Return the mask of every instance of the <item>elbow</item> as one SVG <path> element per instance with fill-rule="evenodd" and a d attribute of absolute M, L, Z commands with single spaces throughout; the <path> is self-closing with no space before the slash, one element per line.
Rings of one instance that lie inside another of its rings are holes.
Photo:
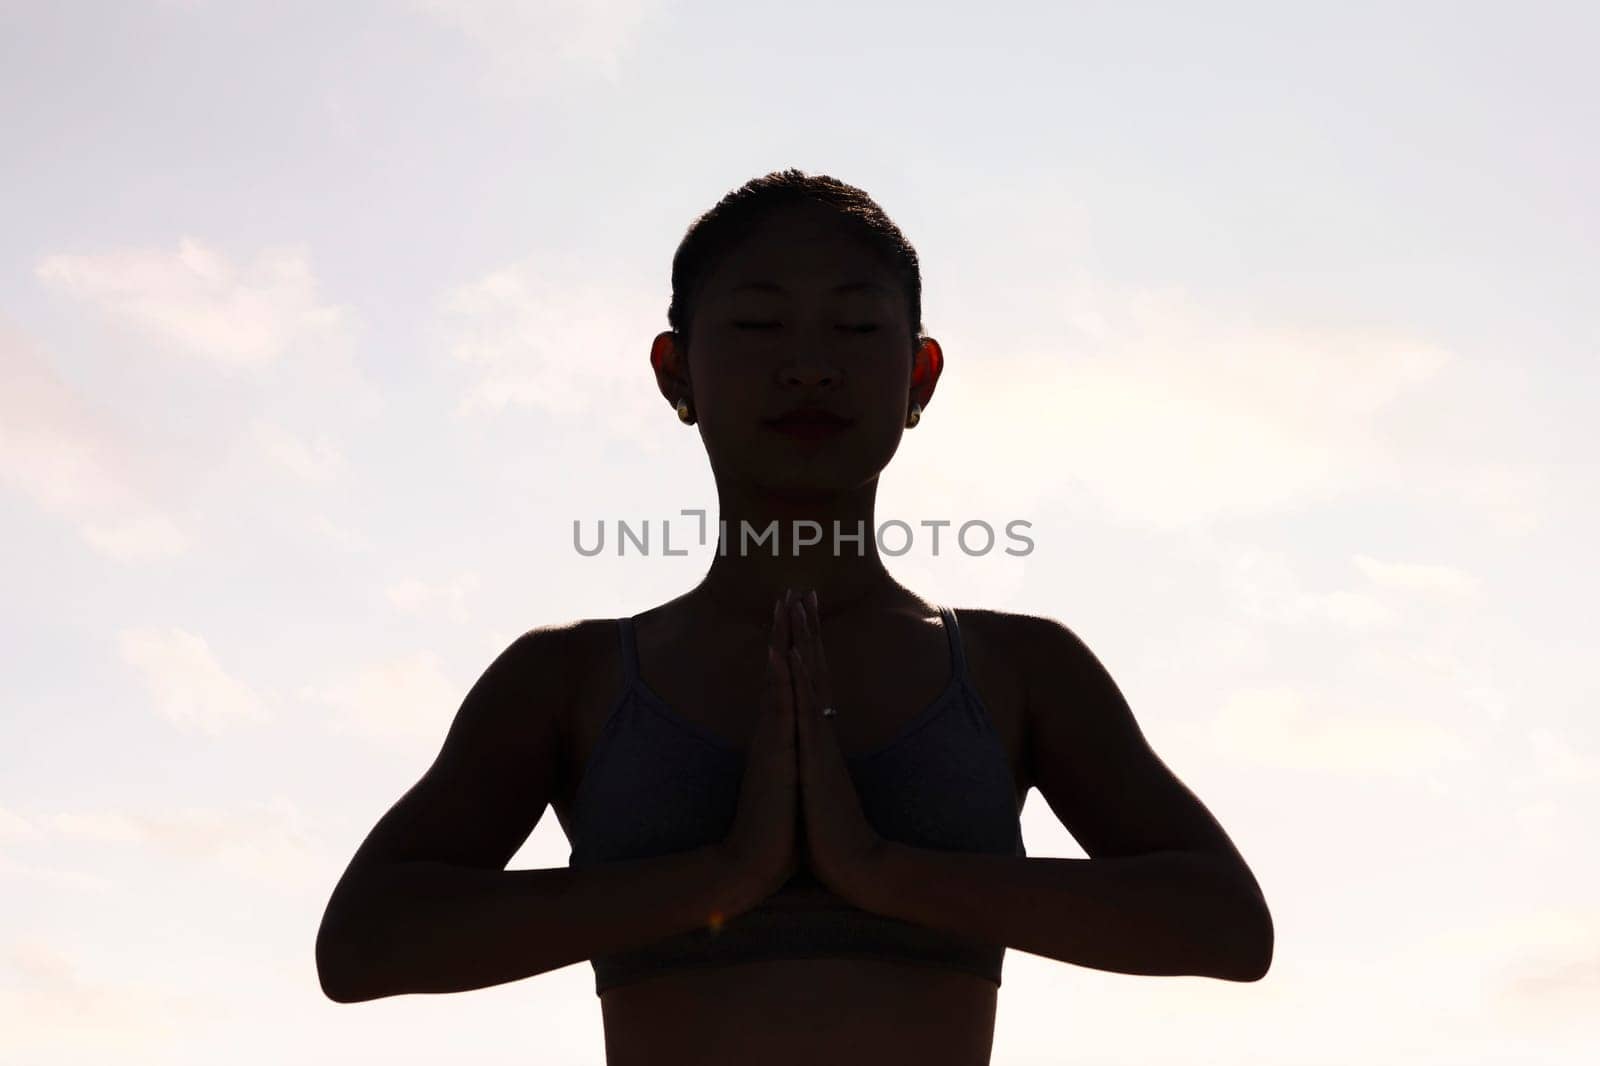
<path fill-rule="evenodd" d="M 1248 870 L 1242 870 L 1242 874 L 1236 874 L 1232 890 L 1219 895 L 1228 902 L 1224 905 L 1226 916 L 1214 927 L 1222 939 L 1217 951 L 1220 963 L 1210 976 L 1244 984 L 1262 980 L 1270 970 L 1275 950 L 1275 933 L 1272 915 L 1258 883 Z"/>
<path fill-rule="evenodd" d="M 1271 917 L 1263 902 L 1248 935 L 1234 938 L 1227 955 L 1227 962 L 1214 976 L 1234 982 L 1249 983 L 1261 980 L 1269 971 L 1273 960 L 1275 945 L 1275 934 Z"/>
<path fill-rule="evenodd" d="M 316 968 L 321 990 L 326 997 L 336 1003 L 356 1003 L 372 997 L 362 995 L 351 975 L 347 953 L 324 933 L 318 935 L 315 952 Z"/>
<path fill-rule="evenodd" d="M 315 948 L 315 961 L 319 984 L 324 995 L 335 1003 L 355 1003 L 373 1000 L 389 994 L 375 989 L 362 975 L 367 968 L 360 964 L 362 953 L 347 936 L 342 935 L 325 921 L 317 936 Z"/>
<path fill-rule="evenodd" d="M 1227 967 L 1213 975 L 1222 979 L 1239 983 L 1251 983 L 1259 981 L 1264 978 L 1270 969 L 1272 958 L 1272 948 L 1270 943 L 1263 949 L 1239 954 L 1230 960 Z"/>

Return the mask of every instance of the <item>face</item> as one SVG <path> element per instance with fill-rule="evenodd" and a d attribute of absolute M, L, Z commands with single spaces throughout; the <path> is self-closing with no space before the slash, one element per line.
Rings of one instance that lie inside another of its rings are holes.
<path fill-rule="evenodd" d="M 904 291 L 890 269 L 871 249 L 824 210 L 806 204 L 770 217 L 707 275 L 694 306 L 690 351 L 678 350 L 674 333 L 662 333 L 652 354 L 663 393 L 672 401 L 689 394 L 717 480 L 767 490 L 838 492 L 858 487 L 876 478 L 897 449 L 911 402 L 927 403 L 943 362 L 937 343 L 929 337 L 914 351 Z M 819 409 L 844 418 L 847 424 L 832 430 L 775 426 L 773 421 L 798 408 Z"/>

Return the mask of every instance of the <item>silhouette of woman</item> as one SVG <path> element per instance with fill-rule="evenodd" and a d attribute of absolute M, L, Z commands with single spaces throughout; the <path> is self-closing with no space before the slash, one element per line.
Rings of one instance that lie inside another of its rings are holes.
<path fill-rule="evenodd" d="M 723 534 L 703 581 L 679 597 L 624 619 L 592 619 L 531 630 L 504 650 L 466 696 L 434 764 L 375 826 L 333 891 L 316 943 L 322 989 L 338 1002 L 486 987 L 589 960 L 594 969 L 610 1066 L 845 1062 L 970 1066 L 989 1062 L 1005 948 L 1108 971 L 1257 980 L 1270 967 L 1274 927 L 1254 877 L 1215 819 L 1148 746 L 1114 681 L 1069 628 L 1049 618 L 929 604 L 889 576 L 874 540 L 877 478 L 930 404 L 944 364 L 941 346 L 921 330 L 921 274 L 915 250 L 869 195 L 834 178 L 788 169 L 751 180 L 694 222 L 674 255 L 669 325 L 649 350 L 658 388 L 684 423 L 698 427 L 716 482 Z M 1035 787 L 1089 858 L 1028 857 L 1018 814 Z M 505 870 L 549 804 L 573 846 L 566 868 Z"/>

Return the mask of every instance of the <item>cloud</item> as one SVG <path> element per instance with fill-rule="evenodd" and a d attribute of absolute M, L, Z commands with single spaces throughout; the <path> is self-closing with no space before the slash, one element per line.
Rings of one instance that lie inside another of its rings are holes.
<path fill-rule="evenodd" d="M 556 78 L 585 73 L 597 74 L 614 83 L 621 77 L 622 63 L 635 49 L 648 23 L 664 6 L 661 0 L 545 0 L 535 5 L 518 0 L 411 0 L 412 6 L 467 38 L 487 59 L 483 80 L 487 89 L 514 94 L 551 84 Z"/>
<path fill-rule="evenodd" d="M 1530 731 L 1528 737 L 1539 773 L 1545 779 L 1568 783 L 1585 783 L 1600 782 L 1600 758 L 1575 749 L 1567 739 L 1548 728 L 1541 726 Z"/>
<path fill-rule="evenodd" d="M 1391 962 L 1410 970 L 1425 967 L 1438 973 L 1465 972 L 1476 978 L 1473 990 L 1489 1019 L 1547 1033 L 1551 1025 L 1593 1025 L 1595 997 L 1600 996 L 1600 911 L 1532 906 L 1515 911 L 1478 917 L 1471 922 L 1417 942 Z"/>
<path fill-rule="evenodd" d="M 98 810 L 56 813 L 45 819 L 47 827 L 63 837 L 104 845 L 142 848 L 166 857 L 208 865 L 256 884 L 269 884 L 288 891 L 312 891 L 326 882 L 327 863 L 302 811 L 289 799 L 276 797 L 235 810 L 189 807 L 159 811 Z"/>
<path fill-rule="evenodd" d="M 452 358 L 475 373 L 456 407 L 459 417 L 475 417 L 519 408 L 534 411 L 547 418 L 569 420 L 651 448 L 659 447 L 661 433 L 644 428 L 671 413 L 651 379 L 648 358 L 649 340 L 664 328 L 665 295 L 611 280 L 588 280 L 620 273 L 537 258 L 496 270 L 449 292 L 442 303 Z"/>
<path fill-rule="evenodd" d="M 333 732 L 404 746 L 441 743 L 467 691 L 444 673 L 437 654 L 421 652 L 361 667 L 329 683 L 302 687 L 301 698 L 332 710 L 328 725 Z"/>
<path fill-rule="evenodd" d="M 324 514 L 317 513 L 308 517 L 300 528 L 304 532 L 309 533 L 321 543 L 330 544 L 344 552 L 369 552 L 372 548 L 370 540 L 361 532 L 335 522 Z"/>
<path fill-rule="evenodd" d="M 118 1061 L 143 1052 L 166 1049 L 192 1026 L 212 1019 L 214 1013 L 198 998 L 144 981 L 115 980 L 88 973 L 83 963 L 60 948 L 35 939 L 13 941 L 0 949 L 0 971 L 7 994 L 0 996 L 0 1051 L 8 1061 L 59 1061 L 63 1051 L 95 1051 L 103 1056 L 96 1061 Z"/>
<path fill-rule="evenodd" d="M 73 892 L 86 892 L 102 896 L 115 892 L 118 888 L 118 883 L 110 879 L 73 870 L 67 870 L 18 861 L 0 854 L 0 878 L 37 881 L 57 890 Z"/>
<path fill-rule="evenodd" d="M 263 699 L 244 683 L 230 675 L 218 661 L 204 638 L 177 627 L 161 629 L 148 627 L 123 630 L 117 637 L 121 659 L 141 674 L 157 713 L 177 725 L 214 735 L 241 723 L 260 723 L 269 717 Z"/>
<path fill-rule="evenodd" d="M 415 578 L 401 580 L 390 585 L 385 592 L 393 605 L 409 614 L 430 615 L 440 611 L 454 622 L 461 623 L 469 620 L 469 612 L 466 605 L 467 598 L 479 585 L 479 577 L 474 573 L 467 573 L 434 585 Z"/>
<path fill-rule="evenodd" d="M 9 809 L 4 807 L 0 807 L 0 840 L 19 840 L 37 836 L 38 831 L 29 820 Z"/>
<path fill-rule="evenodd" d="M 1498 991 L 1506 1008 L 1532 1020 L 1546 1021 L 1558 1016 L 1575 1022 L 1581 1019 L 1592 1021 L 1595 1003 L 1600 1002 L 1600 937 L 1591 929 L 1586 941 L 1552 946 L 1542 954 L 1536 953 L 1505 965 Z"/>
<path fill-rule="evenodd" d="M 968 506 L 1018 509 L 1042 500 L 1101 510 L 1120 522 L 1175 531 L 1222 520 L 1275 514 L 1357 494 L 1428 486 L 1509 533 L 1535 526 L 1544 490 L 1531 468 L 1506 462 L 1489 445 L 1467 436 L 1464 411 L 1477 401 L 1492 407 L 1494 384 L 1476 367 L 1458 374 L 1457 357 L 1426 338 L 1364 329 L 1317 327 L 1232 313 L 1181 290 L 1120 288 L 1050 272 L 1035 286 L 1016 280 L 1026 272 L 1007 272 L 1008 291 L 994 290 L 980 277 L 962 298 L 978 309 L 937 331 L 950 358 L 952 401 L 935 398 L 911 446 L 925 455 L 917 475 Z M 1436 404 L 1433 397 L 1448 384 L 1452 403 Z M 964 339 L 962 325 L 983 331 Z"/>
<path fill-rule="evenodd" d="M 348 313 L 321 300 L 305 251 L 292 248 L 266 249 L 242 266 L 195 240 L 184 237 L 175 251 L 148 248 L 79 255 L 57 254 L 41 260 L 34 273 L 45 284 L 93 304 L 189 354 L 225 367 L 251 367 L 277 360 L 294 347 L 324 349 L 343 346 Z"/>
<path fill-rule="evenodd" d="M 1003 353 L 985 357 L 960 384 L 965 396 L 946 416 L 958 422 L 949 438 L 972 446 L 968 474 L 1001 466 L 1034 467 L 1042 483 L 1080 494 L 1125 521 L 1171 528 L 1227 517 L 1264 514 L 1346 492 L 1388 461 L 1377 420 L 1386 407 L 1426 384 L 1451 363 L 1449 354 L 1425 342 L 1396 336 L 1316 330 L 1231 316 L 1178 290 L 1125 290 L 1063 278 L 1038 289 L 1033 298 L 1061 327 L 1047 346 L 1022 337 L 985 346 Z"/>
<path fill-rule="evenodd" d="M 258 454 L 268 462 L 307 482 L 330 483 L 342 474 L 346 466 L 345 458 L 334 441 L 325 434 L 319 434 L 310 441 L 285 427 L 264 418 L 257 417 L 250 422 L 249 436 Z"/>
<path fill-rule="evenodd" d="M 106 557 L 125 562 L 175 557 L 184 553 L 188 546 L 188 539 L 167 516 L 159 514 L 146 514 L 117 524 L 88 524 L 81 529 L 84 540 L 93 548 Z"/>
<path fill-rule="evenodd" d="M 1474 595 L 1479 591 L 1479 580 L 1453 567 L 1435 564 L 1385 562 L 1359 553 L 1354 558 L 1355 565 L 1375 584 L 1387 588 L 1437 594 L 1453 597 L 1466 597 Z"/>
<path fill-rule="evenodd" d="M 1276 623 L 1326 622 L 1354 632 L 1393 627 L 1400 622 L 1404 611 L 1418 600 L 1444 598 L 1456 602 L 1478 594 L 1479 579 L 1456 568 L 1437 564 L 1390 562 L 1362 554 L 1352 556 L 1352 565 L 1367 579 L 1367 586 L 1320 591 L 1308 590 L 1287 555 L 1251 545 L 1235 552 L 1223 562 L 1225 586 L 1237 607 L 1250 617 Z"/>
<path fill-rule="evenodd" d="M 1288 686 L 1263 686 L 1238 689 L 1229 697 L 1211 724 L 1213 747 L 1242 759 L 1290 769 L 1362 775 L 1410 775 L 1474 757 L 1470 749 L 1457 732 L 1432 723 L 1396 714 L 1382 715 L 1337 703 Z"/>
<path fill-rule="evenodd" d="M 18 334 L 0 322 L 0 461 L 0 482 L 27 498 L 44 512 L 74 524 L 85 543 L 98 553 L 123 562 L 173 558 L 186 552 L 189 541 L 176 523 L 153 504 L 142 486 L 151 475 L 141 459 L 142 449 L 131 426 L 123 422 L 119 412 L 92 403 L 58 375 L 46 357 Z"/>
<path fill-rule="evenodd" d="M 1285 555 L 1253 546 L 1241 549 L 1224 563 L 1226 587 L 1238 608 L 1252 618 L 1277 623 L 1326 622 L 1351 630 L 1368 630 L 1392 626 L 1399 618 L 1392 607 L 1369 590 L 1349 589 L 1315 592 L 1304 588 L 1297 571 Z"/>

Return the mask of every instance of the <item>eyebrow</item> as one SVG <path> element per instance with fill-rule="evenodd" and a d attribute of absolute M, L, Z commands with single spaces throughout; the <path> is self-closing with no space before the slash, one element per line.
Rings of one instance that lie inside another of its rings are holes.
<path fill-rule="evenodd" d="M 887 295 L 893 295 L 893 291 L 884 285 L 870 281 L 855 281 L 833 286 L 832 291 L 837 293 L 858 292 L 875 292 Z M 761 281 L 743 283 L 732 288 L 731 292 L 751 290 L 780 293 L 788 291 L 775 282 Z"/>

